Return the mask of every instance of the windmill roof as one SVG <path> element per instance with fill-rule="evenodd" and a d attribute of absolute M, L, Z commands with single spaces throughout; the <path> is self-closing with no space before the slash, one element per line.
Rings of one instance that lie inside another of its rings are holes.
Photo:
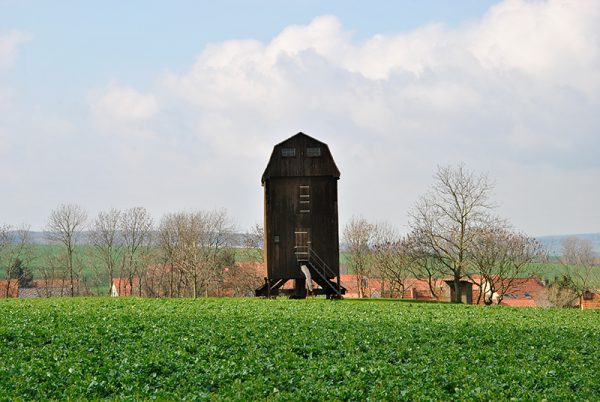
<path fill-rule="evenodd" d="M 262 177 L 262 183 L 271 178 L 279 177 L 331 176 L 329 177 L 340 178 L 340 173 L 337 167 L 329 149 L 326 144 L 304 133 L 300 132 L 295 135 L 275 145 L 272 152 L 268 163 Z M 319 155 L 308 155 L 309 148 L 318 149 Z M 293 150 L 293 154 L 289 154 L 285 156 L 282 153 L 285 148 Z"/>

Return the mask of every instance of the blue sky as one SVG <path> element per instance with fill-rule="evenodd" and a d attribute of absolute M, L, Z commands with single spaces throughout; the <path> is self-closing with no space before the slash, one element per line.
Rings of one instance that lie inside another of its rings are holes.
<path fill-rule="evenodd" d="M 600 179 L 599 144 L 600 114 L 600 3 L 593 1 L 427 1 L 177 2 L 53 2 L 0 0 L 0 181 L 12 196 L 0 198 L 0 223 L 30 223 L 34 229 L 42 229 L 51 210 L 63 201 L 85 205 L 91 217 L 109 207 L 147 206 L 158 222 L 162 214 L 182 209 L 226 208 L 241 230 L 261 220 L 261 189 L 258 182 L 272 145 L 301 130 L 328 142 L 341 170 L 340 211 L 342 224 L 355 214 L 376 221 L 386 220 L 404 232 L 409 209 L 430 185 L 437 165 L 465 163 L 470 169 L 488 174 L 495 182 L 498 213 L 510 219 L 517 228 L 536 235 L 600 231 L 600 192 L 594 184 Z"/>
<path fill-rule="evenodd" d="M 208 43 L 247 38 L 267 41 L 289 25 L 307 23 L 317 15 L 334 15 L 353 32 L 354 39 L 360 41 L 379 33 L 394 33 L 412 29 L 427 23 L 461 24 L 482 15 L 494 1 L 478 0 L 452 1 L 304 1 L 261 1 L 253 2 L 228 0 L 216 2 L 188 1 L 106 1 L 95 3 L 76 1 L 45 2 L 24 0 L 12 1 L 0 0 L 0 31 L 22 30 L 30 34 L 32 39 L 20 56 L 18 69 L 14 76 L 25 88 L 54 100 L 61 96 L 67 103 L 74 96 L 99 82 L 110 80 L 119 80 L 137 85 L 147 85 L 156 75 L 168 70 L 180 71 L 186 68 Z"/>

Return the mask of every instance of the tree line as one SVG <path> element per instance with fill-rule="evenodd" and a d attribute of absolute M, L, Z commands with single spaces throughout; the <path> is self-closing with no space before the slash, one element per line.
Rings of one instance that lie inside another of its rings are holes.
<path fill-rule="evenodd" d="M 500 303 L 504 297 L 528 278 L 540 276 L 539 268 L 549 261 L 548 253 L 536 239 L 515 229 L 508 220 L 498 216 L 495 212 L 496 207 L 491 199 L 493 185 L 486 175 L 480 175 L 466 169 L 464 165 L 439 167 L 434 177 L 434 183 L 428 192 L 419 198 L 409 213 L 408 234 L 400 237 L 389 223 L 372 223 L 361 217 L 355 217 L 344 227 L 342 237 L 348 252 L 348 268 L 355 275 L 360 297 L 366 296 L 366 277 L 380 276 L 388 286 L 387 295 L 403 297 L 406 291 L 405 286 L 409 278 L 418 278 L 426 281 L 433 296 L 437 298 L 441 297 L 440 278 L 449 278 L 454 289 L 451 293 L 454 303 L 461 300 L 461 281 L 467 279 L 476 286 L 479 301 L 487 304 Z M 553 305 L 571 305 L 580 300 L 600 276 L 598 261 L 594 254 L 591 242 L 577 238 L 567 238 L 562 245 L 562 255 L 559 260 L 562 266 L 562 273 L 548 284 L 549 303 Z"/>
<path fill-rule="evenodd" d="M 48 251 L 41 256 L 34 255 L 29 228 L 0 225 L 0 268 L 4 270 L 4 295 L 17 283 L 24 288 L 39 284 L 51 288 L 60 283 L 61 295 L 110 293 L 109 286 L 116 277 L 131 295 L 158 297 L 192 297 L 220 295 L 250 295 L 262 282 L 262 274 L 252 262 L 262 262 L 263 229 L 258 225 L 245 235 L 243 248 L 233 241 L 235 227 L 225 210 L 185 211 L 165 214 L 156 224 L 146 208 L 138 207 L 122 210 L 112 209 L 101 212 L 91 219 L 81 205 L 65 204 L 54 209 L 49 216 L 46 231 L 48 240 L 58 251 Z M 524 280 L 541 274 L 537 268 L 548 262 L 548 253 L 536 239 L 515 229 L 508 221 L 495 213 L 496 207 L 491 198 L 493 185 L 487 176 L 474 173 L 459 165 L 438 168 L 431 189 L 417 200 L 409 214 L 408 233 L 401 236 L 390 223 L 372 223 L 361 217 L 353 217 L 343 229 L 342 237 L 347 251 L 347 267 L 354 274 L 360 298 L 368 296 L 366 278 L 380 276 L 387 286 L 385 295 L 404 298 L 408 281 L 413 277 L 425 281 L 434 297 L 441 298 L 440 278 L 450 279 L 455 303 L 461 300 L 461 281 L 467 279 L 479 290 L 477 302 L 488 304 L 498 303 Z M 552 305 L 572 305 L 594 286 L 600 276 L 598 260 L 590 241 L 569 237 L 562 243 L 561 274 L 549 282 L 549 298 Z M 34 257 L 39 259 L 35 274 L 29 267 Z M 80 247 L 84 233 L 86 247 Z M 241 259 L 248 264 L 237 263 Z"/>
<path fill-rule="evenodd" d="M 261 283 L 260 273 L 252 262 L 260 262 L 263 254 L 257 250 L 262 242 L 259 225 L 244 237 L 245 248 L 238 248 L 234 242 L 235 227 L 225 210 L 199 211 L 185 211 L 167 214 L 156 224 L 147 210 L 141 206 L 123 210 L 112 209 L 101 212 L 91 220 L 81 205 L 63 204 L 52 211 L 46 226 L 47 241 L 54 247 L 37 256 L 28 227 L 14 228 L 8 225 L 0 225 L 0 265 L 4 270 L 7 290 L 16 283 L 23 287 L 37 286 L 46 288 L 46 295 L 50 296 L 49 288 L 60 288 L 61 296 L 110 293 L 113 280 L 129 294 L 139 296 L 162 297 L 191 297 L 225 295 L 237 296 L 248 295 Z M 34 258 L 41 259 L 35 272 L 26 267 L 32 263 Z M 236 263 L 236 253 L 245 263 Z"/>

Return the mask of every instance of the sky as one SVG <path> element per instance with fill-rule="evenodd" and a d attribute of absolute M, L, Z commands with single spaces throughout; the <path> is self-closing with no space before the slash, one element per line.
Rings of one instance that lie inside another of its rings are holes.
<path fill-rule="evenodd" d="M 42 230 L 52 209 L 65 202 L 83 205 L 91 219 L 101 210 L 145 206 L 157 221 L 167 212 L 224 208 L 241 232 L 262 221 L 262 189 L 259 181 L 274 145 L 301 131 L 327 143 L 342 174 L 339 184 L 339 214 L 342 227 L 354 216 L 391 223 L 400 233 L 408 231 L 408 211 L 432 185 L 436 167 L 464 163 L 469 170 L 486 175 L 495 183 L 493 197 L 498 213 L 532 236 L 600 232 L 600 2 L 595 0 L 561 1 L 488 0 L 422 1 L 184 1 L 105 1 L 101 2 L 0 0 L 0 223 L 31 225 L 32 230 Z"/>

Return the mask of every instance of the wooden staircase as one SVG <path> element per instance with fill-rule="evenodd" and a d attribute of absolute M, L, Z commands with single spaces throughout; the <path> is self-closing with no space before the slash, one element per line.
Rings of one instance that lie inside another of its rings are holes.
<path fill-rule="evenodd" d="M 310 245 L 306 246 L 296 246 L 296 256 L 299 264 L 306 264 L 310 271 L 313 279 L 320 287 L 322 293 L 326 294 L 327 298 L 341 299 L 346 292 L 346 289 L 340 285 L 340 278 L 323 260 Z M 332 282 L 329 278 L 336 278 L 336 282 Z"/>
<path fill-rule="evenodd" d="M 299 264 L 305 264 L 308 268 L 312 277 L 319 287 L 314 289 L 313 295 L 325 295 L 327 299 L 341 299 L 346 292 L 346 289 L 340 285 L 340 278 L 322 259 L 310 246 L 296 246 L 295 251 L 296 259 Z M 265 284 L 254 292 L 257 297 L 274 297 L 282 294 L 286 294 L 293 298 L 306 298 L 305 280 L 301 279 L 296 279 L 295 289 L 282 289 L 283 285 L 290 279 L 281 279 L 273 281 L 265 278 Z M 335 282 L 329 279 L 330 278 L 335 278 Z"/>

